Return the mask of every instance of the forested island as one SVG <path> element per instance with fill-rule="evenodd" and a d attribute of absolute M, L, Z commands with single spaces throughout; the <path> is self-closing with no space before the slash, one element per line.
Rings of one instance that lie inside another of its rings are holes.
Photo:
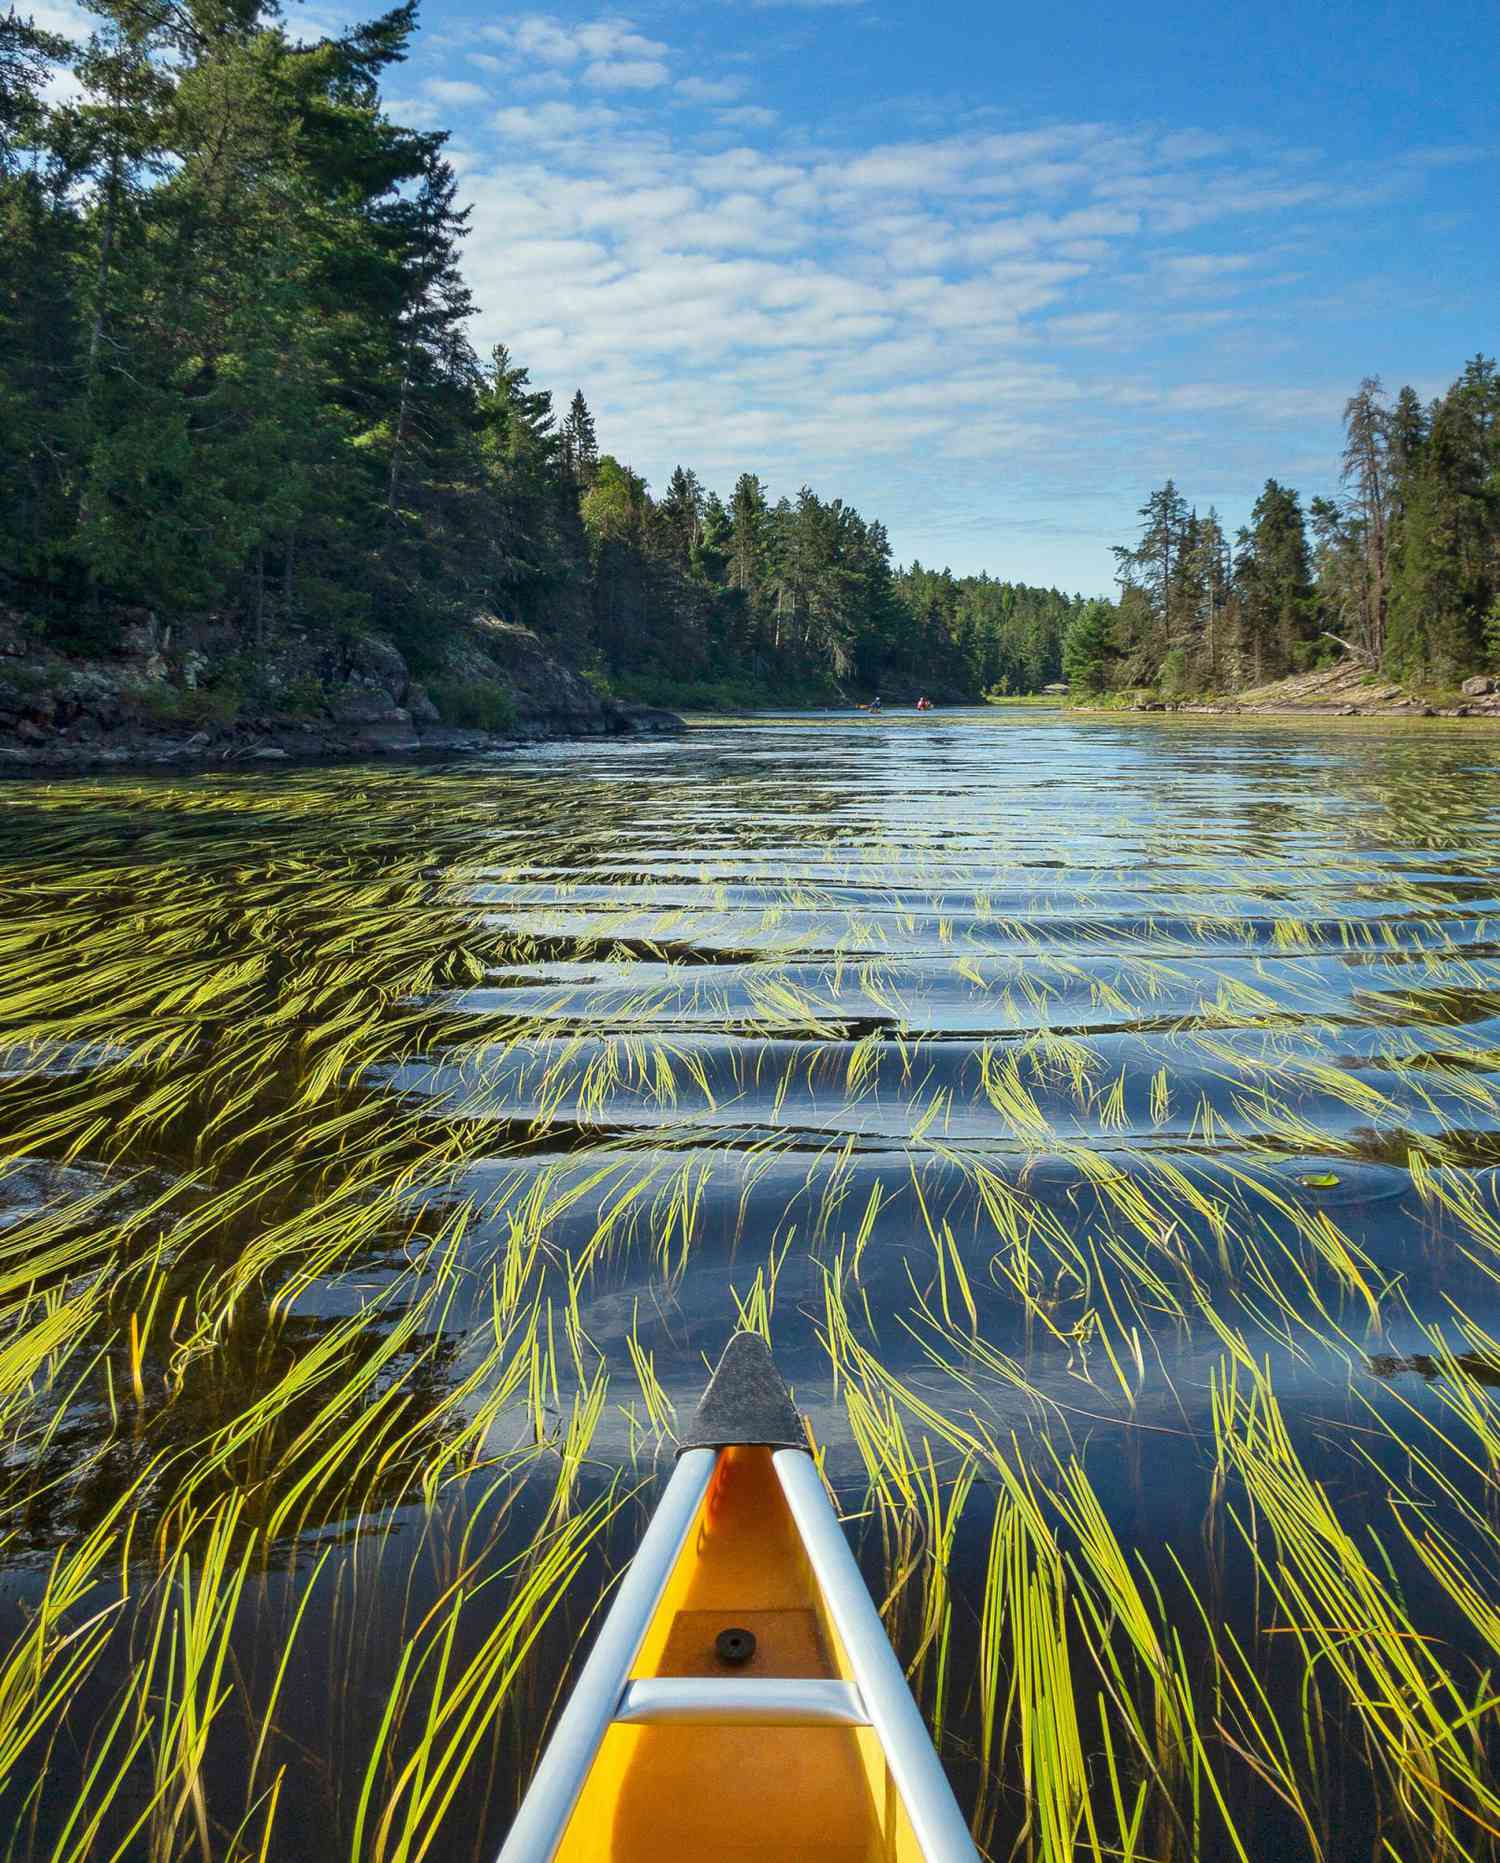
<path fill-rule="evenodd" d="M 1248 523 L 1231 540 L 1214 509 L 1199 515 L 1171 480 L 1147 497 L 1138 542 L 1117 547 L 1119 604 L 1091 603 L 1070 629 L 1064 648 L 1065 672 L 1081 697 L 1148 687 L 1169 698 L 1234 691 L 1305 671 L 1344 652 L 1417 686 L 1451 687 L 1478 668 L 1500 666 L 1500 377 L 1493 359 L 1478 354 L 1443 395 L 1426 405 L 1409 385 L 1389 400 L 1378 378 L 1366 378 L 1345 405 L 1341 498 L 1313 497 L 1305 513 L 1297 491 L 1268 478 Z"/>
<path fill-rule="evenodd" d="M 80 48 L 12 14 L 0 20 L 0 458 L 0 725 L 65 726 L 28 654 L 101 665 L 130 652 L 150 676 L 123 700 L 162 723 L 222 726 L 245 714 L 319 716 L 374 665 L 393 716 L 500 729 L 515 713 L 515 657 L 557 666 L 607 700 L 678 704 L 816 703 L 923 689 L 942 701 L 1036 692 L 1065 675 L 1079 697 L 1150 688 L 1168 697 L 1234 690 L 1353 648 L 1401 677 L 1449 681 L 1500 653 L 1500 381 L 1482 356 L 1429 408 L 1408 388 L 1389 404 L 1370 381 L 1349 402 L 1344 499 L 1311 501 L 1271 479 L 1236 538 L 1168 483 L 1146 501 L 1140 538 L 1121 549 L 1118 602 L 894 562 L 885 525 L 811 486 L 773 499 L 754 469 L 717 491 L 681 465 L 659 491 L 601 445 L 581 387 L 563 413 L 503 346 L 481 359 L 466 334 L 475 307 L 460 268 L 466 218 L 442 134 L 401 126 L 383 110 L 381 80 L 404 55 L 417 21 L 410 3 L 338 38 L 300 44 L 257 0 L 89 0 L 98 28 Z"/>

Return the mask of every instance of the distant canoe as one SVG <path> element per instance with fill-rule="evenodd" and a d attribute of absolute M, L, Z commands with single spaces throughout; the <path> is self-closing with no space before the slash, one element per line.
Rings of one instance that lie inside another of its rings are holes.
<path fill-rule="evenodd" d="M 810 1454 L 803 1427 L 767 1347 L 755 1334 L 732 1337 L 679 1450 L 677 1465 L 551 1739 L 500 1856 L 507 1863 L 706 1863 L 717 1857 L 783 1863 L 977 1863 L 977 1852 Z"/>

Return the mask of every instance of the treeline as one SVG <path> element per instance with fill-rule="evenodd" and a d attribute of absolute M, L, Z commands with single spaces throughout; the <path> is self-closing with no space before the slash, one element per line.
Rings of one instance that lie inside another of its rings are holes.
<path fill-rule="evenodd" d="M 1426 405 L 1409 386 L 1390 401 L 1377 378 L 1367 378 L 1346 405 L 1341 497 L 1312 499 L 1305 512 L 1296 491 L 1268 479 L 1247 525 L 1230 537 L 1213 509 L 1200 516 L 1171 481 L 1148 497 L 1137 542 L 1117 548 L 1119 604 L 1090 603 L 1073 625 L 1064 646 L 1064 672 L 1079 693 L 1151 686 L 1169 697 L 1240 688 L 1283 677 L 1350 650 L 1397 677 L 1446 685 L 1481 666 L 1500 667 L 1500 376 L 1492 359 L 1476 355 L 1445 394 Z"/>
<path fill-rule="evenodd" d="M 416 29 L 412 3 L 336 39 L 298 44 L 263 0 L 89 0 L 98 26 L 81 49 L 8 14 L 0 22 L 0 597 L 61 646 L 107 653 L 130 611 L 237 622 L 252 670 L 282 632 L 380 633 L 421 669 L 439 666 L 452 631 L 477 609 L 529 623 L 577 663 L 638 694 L 738 683 L 744 697 L 828 695 L 840 686 L 927 685 L 953 696 L 1035 688 L 1059 676 L 1062 633 L 1080 606 L 1055 592 L 894 566 L 884 527 L 809 489 L 775 503 L 748 472 L 725 501 L 681 468 L 655 498 L 639 475 L 601 449 L 581 391 L 563 417 L 504 348 L 481 360 L 465 334 L 474 307 L 459 268 L 465 221 L 441 134 L 405 128 L 384 113 L 380 84 Z M 52 78 L 72 73 L 60 103 Z"/>

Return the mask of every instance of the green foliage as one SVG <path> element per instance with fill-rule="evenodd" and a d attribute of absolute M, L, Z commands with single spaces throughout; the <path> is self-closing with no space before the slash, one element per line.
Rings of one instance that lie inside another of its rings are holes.
<path fill-rule="evenodd" d="M 1492 653 L 1487 617 L 1500 595 L 1500 373 L 1491 359 L 1478 355 L 1412 434 L 1403 436 L 1390 528 L 1388 665 L 1405 676 L 1450 680 Z"/>
<path fill-rule="evenodd" d="M 1240 533 L 1235 561 L 1239 660 L 1243 676 L 1252 685 L 1303 669 L 1309 664 L 1316 627 L 1316 606 L 1304 519 L 1297 493 L 1268 479 L 1253 509 L 1251 527 Z"/>
<path fill-rule="evenodd" d="M 770 684 L 748 677 L 689 680 L 676 680 L 665 674 L 622 674 L 607 682 L 606 695 L 625 702 L 660 706 L 681 711 L 744 712 L 766 707 L 813 708 L 846 704 L 843 695 L 830 683 L 813 680 L 793 681 L 783 680 Z"/>
<path fill-rule="evenodd" d="M 1062 642 L 1061 669 L 1073 696 L 1088 698 L 1106 691 L 1112 683 L 1112 672 L 1117 659 L 1117 644 L 1110 605 L 1100 600 L 1086 603 L 1067 629 Z"/>
<path fill-rule="evenodd" d="M 323 681 L 308 673 L 280 687 L 271 696 L 274 710 L 286 716 L 316 718 L 326 710 L 328 696 Z"/>
<path fill-rule="evenodd" d="M 428 682 L 427 691 L 445 723 L 458 728 L 504 733 L 514 729 L 517 717 L 514 696 L 508 688 L 498 682 L 468 679 L 447 679 Z"/>
<path fill-rule="evenodd" d="M 845 686 L 926 685 L 951 698 L 1000 682 L 1026 692 L 1058 677 L 1061 637 L 1077 598 L 913 566 L 897 574 L 883 526 L 809 486 L 772 504 L 755 474 L 741 474 L 727 503 L 681 465 L 657 497 L 629 464 L 602 452 L 581 388 L 559 422 L 551 397 L 502 346 L 482 365 L 464 336 L 472 305 L 458 268 L 466 221 L 441 135 L 403 127 L 384 113 L 379 86 L 415 28 L 411 6 L 311 46 L 295 42 L 269 0 L 155 13 L 100 0 L 101 31 L 77 65 L 77 101 L 46 101 L 68 48 L 12 18 L 0 25 L 6 133 L 38 156 L 23 162 L 0 137 L 0 231 L 9 261 L 0 295 L 0 414 L 7 450 L 0 490 L 0 582 L 16 604 L 51 616 L 56 640 L 98 654 L 112 650 L 122 608 L 234 618 L 253 661 L 280 631 L 373 632 L 395 643 L 422 677 L 442 681 L 455 631 L 476 608 L 531 625 L 564 655 L 654 694 L 698 693 L 703 702 L 832 698 Z"/>
<path fill-rule="evenodd" d="M 1500 666 L 1500 595 L 1497 596 L 1484 617 L 1483 628 L 1486 662 L 1492 669 Z"/>
<path fill-rule="evenodd" d="M 165 727 L 197 728 L 210 725 L 227 725 L 239 717 L 245 706 L 245 695 L 236 683 L 224 682 L 211 687 L 187 688 L 165 684 L 134 689 L 125 696 L 126 705 L 141 721 Z"/>
<path fill-rule="evenodd" d="M 1172 648 L 1164 657 L 1160 670 L 1158 684 L 1163 698 L 1176 699 L 1185 695 L 1189 689 L 1186 653 L 1182 648 Z"/>
<path fill-rule="evenodd" d="M 29 699 L 51 689 L 54 683 L 53 675 L 47 667 L 24 663 L 12 665 L 0 663 L 0 697 L 8 699 Z"/>
<path fill-rule="evenodd" d="M 1378 377 L 1364 380 L 1345 406 L 1344 498 L 1313 498 L 1305 521 L 1297 493 L 1269 479 L 1236 542 L 1232 565 L 1214 512 L 1201 520 L 1169 482 L 1146 501 L 1139 544 L 1117 548 L 1122 590 L 1118 628 L 1122 683 L 1190 691 L 1251 686 L 1324 664 L 1352 646 L 1409 683 L 1449 685 L 1481 661 L 1500 665 L 1500 630 L 1487 619 L 1500 596 L 1500 373 L 1491 359 L 1477 355 L 1445 395 L 1425 409 L 1409 387 L 1388 403 Z"/>
<path fill-rule="evenodd" d="M 411 5 L 312 45 L 296 42 L 269 0 L 145 12 L 123 0 L 96 0 L 100 29 L 82 54 L 13 16 L 0 22 L 0 433 L 0 595 L 47 620 L 58 644 L 108 653 L 124 608 L 232 618 L 252 660 L 282 631 L 380 634 L 424 677 L 442 679 L 456 631 L 477 608 L 532 626 L 562 655 L 653 692 L 809 694 L 924 687 L 943 698 L 1038 691 L 1064 673 L 1064 642 L 1086 606 L 1079 595 L 893 561 L 884 525 L 809 486 L 773 502 L 757 474 L 741 472 L 726 500 L 680 464 L 659 492 L 600 443 L 581 388 L 562 415 L 503 346 L 481 364 L 464 334 L 473 305 L 459 268 L 467 222 L 442 134 L 403 126 L 385 113 L 380 86 L 415 30 Z M 1269 480 L 1233 550 L 1214 511 L 1200 514 L 1171 480 L 1145 498 L 1138 540 L 1117 550 L 1121 594 L 1108 633 L 1070 673 L 1083 691 L 1166 682 L 1173 691 L 1227 690 L 1309 664 L 1324 629 L 1359 641 L 1400 671 L 1446 679 L 1487 650 L 1484 617 L 1500 592 L 1500 395 L 1493 364 L 1479 357 L 1433 410 L 1367 380 L 1347 406 L 1346 499 L 1313 501 L 1313 561 L 1297 494 Z"/>

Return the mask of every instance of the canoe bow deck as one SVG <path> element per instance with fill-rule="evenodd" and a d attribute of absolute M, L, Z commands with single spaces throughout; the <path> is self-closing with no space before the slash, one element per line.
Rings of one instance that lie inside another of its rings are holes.
<path fill-rule="evenodd" d="M 681 1446 L 677 1466 L 561 1717 L 500 1857 L 500 1863 L 709 1863 L 710 1859 L 819 1863 L 974 1863 L 978 1856 L 806 1445 L 800 1420 L 763 1340 L 744 1332 L 732 1337 Z"/>

